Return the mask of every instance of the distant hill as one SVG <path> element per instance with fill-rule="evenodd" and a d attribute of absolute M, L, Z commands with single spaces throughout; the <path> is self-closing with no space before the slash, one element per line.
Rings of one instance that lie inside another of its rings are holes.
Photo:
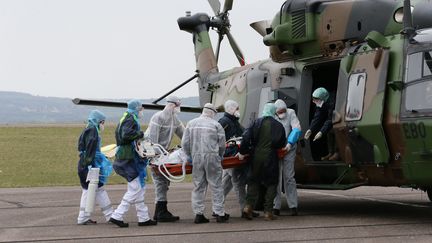
<path fill-rule="evenodd" d="M 85 123 L 89 112 L 93 109 L 99 109 L 107 115 L 107 121 L 113 123 L 117 123 L 125 109 L 119 108 L 112 108 L 74 105 L 70 98 L 61 98 L 36 96 L 24 93 L 14 92 L 6 92 L 0 91 L 0 124 L 33 124 L 74 123 Z M 188 106 L 199 106 L 199 97 L 189 97 L 187 98 L 182 98 L 182 104 Z M 188 113 L 180 113 L 180 120 L 187 121 L 198 116 L 198 114 Z M 157 111 L 145 111 L 143 121 L 148 124 L 150 117 Z M 154 99 L 141 100 L 146 103 L 151 103 Z M 160 103 L 165 104 L 162 100 Z"/>

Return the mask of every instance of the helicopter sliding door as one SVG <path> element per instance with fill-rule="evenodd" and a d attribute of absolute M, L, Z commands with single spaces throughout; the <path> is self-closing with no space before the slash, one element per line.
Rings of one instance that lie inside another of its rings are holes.
<path fill-rule="evenodd" d="M 389 55 L 389 51 L 384 49 L 376 49 L 370 51 L 359 53 L 350 54 L 342 59 L 340 67 L 335 110 L 333 120 L 333 125 L 340 154 L 343 160 L 349 164 L 384 164 L 389 162 L 389 151 L 382 123 L 387 72 Z"/>

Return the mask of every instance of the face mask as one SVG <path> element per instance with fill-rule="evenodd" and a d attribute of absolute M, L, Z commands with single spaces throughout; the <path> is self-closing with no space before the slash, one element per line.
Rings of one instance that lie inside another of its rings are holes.
<path fill-rule="evenodd" d="M 323 100 L 320 100 L 315 102 L 314 100 L 314 104 L 319 108 L 321 108 L 324 102 Z"/>
<path fill-rule="evenodd" d="M 177 114 L 181 112 L 181 108 L 182 107 L 178 106 L 174 108 L 174 113 Z"/>
<path fill-rule="evenodd" d="M 277 114 L 277 115 L 279 119 L 283 119 L 286 118 L 286 113 L 281 113 L 283 114 Z"/>
<path fill-rule="evenodd" d="M 104 124 L 100 123 L 102 124 L 99 124 L 99 128 L 100 132 L 103 132 L 104 130 Z"/>
<path fill-rule="evenodd" d="M 143 118 L 144 114 L 143 116 L 143 111 L 139 111 L 138 116 L 138 118 Z"/>
<path fill-rule="evenodd" d="M 240 112 L 239 111 L 235 111 L 233 115 L 237 118 L 240 118 Z"/>

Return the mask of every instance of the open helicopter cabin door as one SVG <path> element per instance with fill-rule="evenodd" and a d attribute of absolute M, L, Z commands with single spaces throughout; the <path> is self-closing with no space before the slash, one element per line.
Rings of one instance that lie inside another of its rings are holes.
<path fill-rule="evenodd" d="M 389 51 L 384 49 L 376 49 L 360 53 L 351 53 L 342 59 L 340 67 L 336 101 L 333 119 L 333 126 L 335 133 L 340 155 L 345 162 L 349 164 L 384 164 L 389 162 L 389 152 L 382 123 L 387 72 L 389 55 Z"/>

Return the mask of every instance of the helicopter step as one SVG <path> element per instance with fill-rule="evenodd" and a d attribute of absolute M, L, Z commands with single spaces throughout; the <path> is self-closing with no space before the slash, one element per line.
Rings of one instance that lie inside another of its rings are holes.
<path fill-rule="evenodd" d="M 354 188 L 360 186 L 367 185 L 368 181 L 364 177 L 361 181 L 356 175 L 356 169 L 350 165 L 343 162 L 333 161 L 320 161 L 318 162 L 309 162 L 304 165 L 303 170 L 299 170 L 300 174 L 296 172 L 296 177 L 298 185 L 298 188 L 307 189 L 335 190 L 345 190 Z"/>
<path fill-rule="evenodd" d="M 314 161 L 312 162 L 307 162 L 308 167 L 309 166 L 320 167 L 345 167 L 349 166 L 344 162 L 334 161 Z"/>

